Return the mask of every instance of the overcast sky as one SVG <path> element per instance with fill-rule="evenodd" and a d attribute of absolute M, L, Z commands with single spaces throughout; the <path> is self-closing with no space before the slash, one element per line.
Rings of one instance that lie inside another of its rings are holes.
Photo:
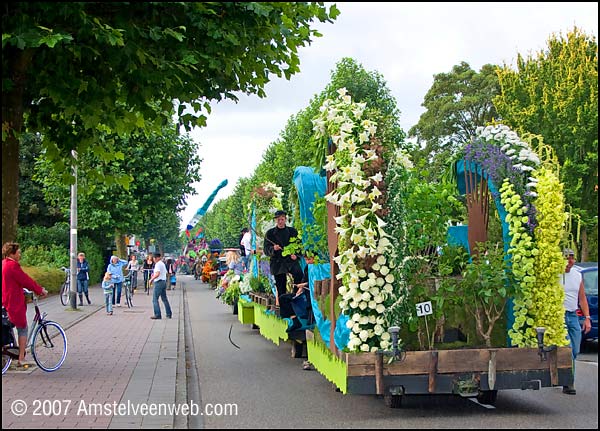
<path fill-rule="evenodd" d="M 200 145 L 202 181 L 194 185 L 196 195 L 188 196 L 186 209 L 181 213 L 183 229 L 222 180 L 228 179 L 228 185 L 219 192 L 214 203 L 231 195 L 239 178 L 252 175 L 268 145 L 278 139 L 290 116 L 307 107 L 310 99 L 324 89 L 337 62 L 344 57 L 351 57 L 369 71 L 377 71 L 384 77 L 401 113 L 400 124 L 405 131 L 417 123 L 424 109 L 421 105 L 435 74 L 449 72 L 453 66 L 465 60 L 476 72 L 485 64 L 508 64 L 514 67 L 517 55 L 535 55 L 547 46 L 546 42 L 551 34 L 565 34 L 576 26 L 589 35 L 598 36 L 598 2 L 568 3 L 564 2 L 520 3 L 364 3 L 337 2 L 337 6 L 341 13 L 333 24 L 315 24 L 323 37 L 315 38 L 312 44 L 299 50 L 301 71 L 288 80 L 276 77 L 265 87 L 267 98 L 241 95 L 238 104 L 228 101 L 214 103 L 205 128 L 195 130 L 190 134 Z"/>

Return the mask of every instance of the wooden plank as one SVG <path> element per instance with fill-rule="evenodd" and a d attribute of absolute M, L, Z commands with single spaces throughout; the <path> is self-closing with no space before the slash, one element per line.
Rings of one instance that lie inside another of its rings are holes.
<path fill-rule="evenodd" d="M 437 372 L 438 358 L 438 351 L 432 351 L 431 353 L 429 365 L 428 391 L 430 393 L 435 393 L 435 381 Z"/>
<path fill-rule="evenodd" d="M 490 389 L 490 390 L 494 390 L 495 386 L 496 378 L 496 370 L 497 366 L 496 359 L 496 351 L 494 350 L 490 350 L 489 352 L 488 371 L 488 385 Z"/>
<path fill-rule="evenodd" d="M 558 386 L 558 354 L 557 350 L 552 350 L 554 351 L 549 352 L 547 356 L 547 359 L 549 366 L 551 380 L 551 384 L 554 386 Z"/>
<path fill-rule="evenodd" d="M 376 394 L 379 395 L 384 395 L 384 389 L 383 366 L 384 368 L 383 361 L 383 354 L 376 354 L 375 359 L 374 370 L 375 374 Z"/>

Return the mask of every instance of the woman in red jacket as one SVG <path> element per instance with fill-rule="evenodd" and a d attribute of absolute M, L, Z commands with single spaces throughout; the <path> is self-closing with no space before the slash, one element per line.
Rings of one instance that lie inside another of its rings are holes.
<path fill-rule="evenodd" d="M 46 296 L 48 292 L 23 271 L 20 265 L 21 252 L 19 248 L 19 244 L 8 242 L 3 245 L 2 250 L 2 305 L 7 311 L 10 321 L 17 327 L 19 351 L 19 360 L 17 366 L 22 367 L 25 356 L 28 330 L 26 311 L 27 308 L 23 288 L 27 288 L 39 296 Z"/>

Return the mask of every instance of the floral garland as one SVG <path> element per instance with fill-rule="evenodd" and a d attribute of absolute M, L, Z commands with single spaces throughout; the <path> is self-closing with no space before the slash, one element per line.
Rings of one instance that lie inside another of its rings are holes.
<path fill-rule="evenodd" d="M 532 202 L 538 194 L 533 190 L 537 181 L 534 177 L 527 175 L 539 166 L 540 160 L 536 153 L 532 150 L 529 144 L 520 139 L 518 135 L 506 126 L 501 124 L 477 128 L 475 139 L 465 147 L 465 159 L 479 164 L 487 173 L 494 184 L 502 184 L 504 179 L 508 179 L 523 200 L 528 218 L 527 225 L 528 231 L 532 233 L 536 225 L 535 208 Z"/>
<path fill-rule="evenodd" d="M 331 181 L 337 183 L 337 188 L 325 196 L 327 201 L 340 207 L 340 216 L 336 218 L 336 232 L 339 236 L 338 250 L 339 254 L 335 259 L 340 271 L 336 278 L 343 280 L 339 290 L 341 297 L 340 306 L 342 313 L 350 317 L 347 323 L 350 333 L 347 347 L 349 351 L 373 352 L 391 347 L 390 337 L 385 328 L 384 314 L 386 297 L 393 291 L 394 277 L 391 264 L 385 256 L 390 250 L 391 244 L 384 229 L 385 223 L 380 216 L 384 214 L 385 195 L 381 154 L 382 148 L 375 137 L 377 126 L 375 122 L 362 118 L 367 104 L 353 102 L 344 87 L 338 91 L 338 100 L 327 99 L 320 108 L 320 114 L 313 121 L 316 138 L 330 137 L 336 148 L 335 154 L 327 156 L 325 170 L 332 172 Z"/>
<path fill-rule="evenodd" d="M 543 165 L 537 153 L 514 132 L 504 125 L 499 124 L 476 129 L 476 138 L 465 149 L 465 159 L 479 163 L 495 184 L 503 184 L 499 190 L 501 202 L 507 212 L 506 221 L 511 239 L 507 252 L 511 260 L 512 277 L 518 286 L 514 300 L 514 311 L 515 321 L 509 332 L 512 343 L 520 347 L 535 347 L 537 343 L 535 327 L 546 327 L 546 344 L 566 345 L 566 335 L 563 322 L 558 316 L 562 316 L 564 292 L 557 281 L 565 261 L 561 259 L 559 246 L 565 216 L 562 186 L 553 170 Z"/>
<path fill-rule="evenodd" d="M 252 205 L 255 204 L 256 224 L 256 232 L 258 236 L 264 237 L 264 235 L 268 229 L 272 224 L 273 214 L 277 209 L 282 209 L 282 199 L 283 195 L 282 188 L 271 182 L 265 182 L 254 189 L 251 196 L 252 200 L 247 205 L 248 214 L 252 214 Z"/>

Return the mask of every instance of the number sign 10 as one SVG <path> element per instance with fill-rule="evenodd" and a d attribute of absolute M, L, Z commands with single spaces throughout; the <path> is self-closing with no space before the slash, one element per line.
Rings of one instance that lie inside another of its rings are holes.
<path fill-rule="evenodd" d="M 432 312 L 433 314 L 431 301 L 426 301 L 428 302 L 424 302 L 416 304 L 417 316 L 420 317 L 432 314 Z"/>

